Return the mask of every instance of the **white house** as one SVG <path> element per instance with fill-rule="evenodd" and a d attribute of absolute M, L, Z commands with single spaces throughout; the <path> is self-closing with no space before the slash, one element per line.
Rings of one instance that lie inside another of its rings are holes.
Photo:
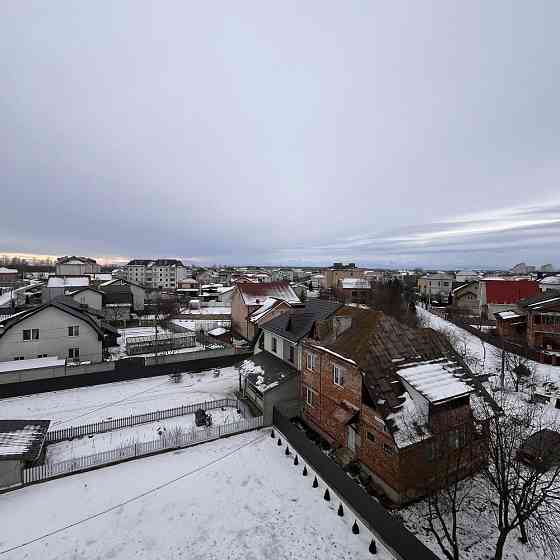
<path fill-rule="evenodd" d="M 55 299 L 65 295 L 69 291 L 74 291 L 89 286 L 90 282 L 89 276 L 51 276 L 48 280 L 47 284 L 43 291 L 43 303 L 47 303 Z"/>
<path fill-rule="evenodd" d="M 75 362 L 89 361 L 94 362 L 102 362 L 104 333 L 102 327 L 91 314 L 59 301 L 54 301 L 16 314 L 0 322 L 0 362 L 15 360 L 31 359 L 55 356 Z"/>

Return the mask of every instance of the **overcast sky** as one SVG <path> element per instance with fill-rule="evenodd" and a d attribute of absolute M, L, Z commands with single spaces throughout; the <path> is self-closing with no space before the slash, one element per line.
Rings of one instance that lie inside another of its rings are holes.
<path fill-rule="evenodd" d="M 445 267 L 510 266 L 520 261 L 560 264 L 560 34 L 560 1 L 548 1 L 325 1 L 145 2 L 139 1 L 58 2 L 7 0 L 0 6 L 0 252 L 103 255 L 134 257 L 182 257 L 203 263 L 322 264 L 343 259 L 371 265 Z"/>

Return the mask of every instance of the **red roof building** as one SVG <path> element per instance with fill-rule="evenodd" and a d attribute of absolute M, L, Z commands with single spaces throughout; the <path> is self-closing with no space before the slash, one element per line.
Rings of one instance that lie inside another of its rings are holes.
<path fill-rule="evenodd" d="M 493 318 L 495 313 L 510 309 L 514 306 L 521 300 L 531 297 L 539 293 L 539 285 L 537 281 L 531 280 L 525 278 L 515 279 L 508 279 L 493 278 L 480 280 L 480 301 L 481 313 L 489 318 Z"/>

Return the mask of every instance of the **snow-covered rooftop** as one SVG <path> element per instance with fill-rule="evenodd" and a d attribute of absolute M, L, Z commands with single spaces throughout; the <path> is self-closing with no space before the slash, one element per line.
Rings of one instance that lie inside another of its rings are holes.
<path fill-rule="evenodd" d="M 38 454 L 43 444 L 50 421 L 40 420 L 0 420 L 0 457 L 15 459 L 17 458 L 34 459 Z"/>
<path fill-rule="evenodd" d="M 224 334 L 229 331 L 226 329 L 222 327 L 218 327 L 209 331 L 208 330 L 208 334 L 212 336 L 219 336 Z"/>
<path fill-rule="evenodd" d="M 90 280 L 88 276 L 63 277 L 57 276 L 53 276 L 49 278 L 47 285 L 48 288 L 56 288 L 79 287 L 85 287 L 89 286 Z"/>
<path fill-rule="evenodd" d="M 499 312 L 495 313 L 496 316 L 503 320 L 522 317 L 523 316 L 518 313 L 514 311 L 501 311 L 503 312 Z"/>
<path fill-rule="evenodd" d="M 253 313 L 250 318 L 251 322 L 255 322 L 261 319 L 264 315 L 270 311 L 275 304 L 279 303 L 279 299 L 272 297 L 268 297 L 264 302 L 262 306 Z"/>
<path fill-rule="evenodd" d="M 462 375 L 463 369 L 455 362 L 445 359 L 440 360 L 420 362 L 409 366 L 405 366 L 397 371 L 401 379 L 407 383 L 414 389 L 424 396 L 428 400 L 433 403 L 455 398 L 472 393 L 475 390 L 456 377 L 455 373 Z"/>
<path fill-rule="evenodd" d="M 17 269 L 11 269 L 4 267 L 0 267 L 0 274 L 16 274 L 18 273 Z"/>

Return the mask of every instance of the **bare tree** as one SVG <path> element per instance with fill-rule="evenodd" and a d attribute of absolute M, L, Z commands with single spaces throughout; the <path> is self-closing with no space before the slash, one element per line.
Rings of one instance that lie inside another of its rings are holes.
<path fill-rule="evenodd" d="M 558 422 L 555 416 L 547 413 L 545 407 L 530 404 L 518 397 L 501 392 L 501 403 L 505 414 L 491 417 L 489 425 L 488 460 L 482 472 L 487 494 L 487 505 L 491 509 L 497 535 L 494 560 L 502 560 L 506 541 L 513 531 L 519 531 L 521 535 L 521 542 L 532 542 L 540 546 L 550 558 L 560 558 L 560 462 L 557 455 L 551 454 L 551 450 L 543 445 L 535 456 L 543 461 L 529 466 L 520 461 L 519 452 L 526 443 L 529 437 L 546 433 L 546 430 L 558 431 Z"/>

